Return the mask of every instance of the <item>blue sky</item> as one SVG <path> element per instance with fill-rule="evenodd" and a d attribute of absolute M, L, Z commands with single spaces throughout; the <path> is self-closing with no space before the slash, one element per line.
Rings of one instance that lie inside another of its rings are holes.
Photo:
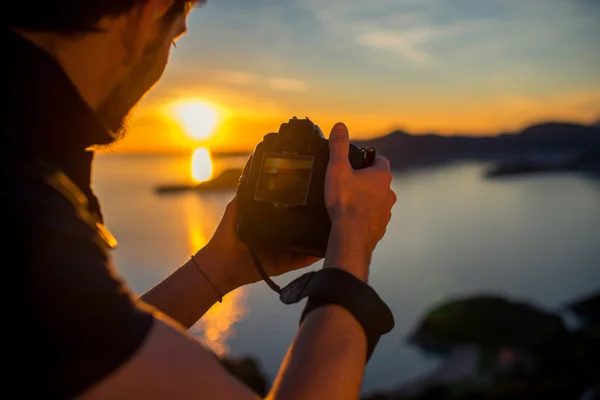
<path fill-rule="evenodd" d="M 226 107 L 240 122 L 264 116 L 264 124 L 250 124 L 254 130 L 296 114 L 314 115 L 327 125 L 341 119 L 350 121 L 361 135 L 379 134 L 397 126 L 415 131 L 466 132 L 488 132 L 515 128 L 536 120 L 561 119 L 589 121 L 600 116 L 600 0 L 211 0 L 203 7 L 193 10 L 189 18 L 189 33 L 178 42 L 163 80 L 145 101 L 149 105 L 180 96 L 199 96 Z"/>

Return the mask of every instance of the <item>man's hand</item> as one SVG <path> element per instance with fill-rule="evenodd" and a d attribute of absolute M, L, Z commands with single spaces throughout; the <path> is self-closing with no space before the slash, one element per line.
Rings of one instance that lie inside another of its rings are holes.
<path fill-rule="evenodd" d="M 367 280 L 371 253 L 384 235 L 391 216 L 391 210 L 397 199 L 390 187 L 392 178 L 389 161 L 385 158 L 378 156 L 371 167 L 358 170 L 353 169 L 348 159 L 349 149 L 349 135 L 347 127 L 341 122 L 333 127 L 329 140 L 330 154 L 325 186 L 325 201 L 332 223 L 332 229 L 324 267 L 335 267 L 343 269 L 363 280 Z"/>
<path fill-rule="evenodd" d="M 225 276 L 220 279 L 226 287 L 219 288 L 224 294 L 241 286 L 262 280 L 251 257 L 248 248 L 237 236 L 236 230 L 239 213 L 237 198 L 235 198 L 227 205 L 224 215 L 214 234 L 208 244 L 196 254 L 195 258 L 200 265 L 210 266 Z M 266 273 L 270 276 L 276 276 L 308 266 L 320 260 L 316 257 L 298 256 L 283 253 L 263 252 L 258 251 L 258 254 Z"/>

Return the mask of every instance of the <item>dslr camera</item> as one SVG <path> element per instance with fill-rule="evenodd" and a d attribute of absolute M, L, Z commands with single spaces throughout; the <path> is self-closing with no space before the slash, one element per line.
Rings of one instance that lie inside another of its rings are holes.
<path fill-rule="evenodd" d="M 331 226 L 331 222 L 325 205 L 324 192 L 325 175 L 329 159 L 329 145 L 320 128 L 307 118 L 301 119 L 294 117 L 281 125 L 278 132 L 267 134 L 255 148 L 245 165 L 237 187 L 237 195 L 240 212 L 237 229 L 238 237 L 253 250 L 267 250 L 279 252 L 301 254 L 319 257 L 325 257 Z M 355 170 L 371 166 L 375 158 L 375 149 L 365 146 L 359 147 L 350 143 L 349 162 Z"/>

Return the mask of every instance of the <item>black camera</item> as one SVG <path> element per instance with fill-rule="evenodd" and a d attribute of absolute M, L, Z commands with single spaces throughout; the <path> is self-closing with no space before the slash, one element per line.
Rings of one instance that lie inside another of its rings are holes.
<path fill-rule="evenodd" d="M 245 165 L 238 185 L 237 192 L 240 214 L 238 225 L 238 237 L 254 250 L 268 250 L 325 257 L 331 226 L 331 222 L 325 205 L 324 194 L 325 175 L 329 159 L 329 145 L 321 130 L 307 118 L 301 119 L 294 117 L 281 125 L 278 133 L 268 133 L 257 146 Z M 350 143 L 349 162 L 355 170 L 371 166 L 375 158 L 375 149 L 368 147 L 359 147 Z"/>

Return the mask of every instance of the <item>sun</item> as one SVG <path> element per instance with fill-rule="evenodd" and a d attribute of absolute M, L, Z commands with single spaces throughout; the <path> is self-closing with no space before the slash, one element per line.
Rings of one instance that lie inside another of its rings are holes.
<path fill-rule="evenodd" d="M 208 139 L 213 134 L 219 120 L 218 112 L 216 110 L 214 106 L 207 102 L 199 100 L 189 101 L 180 103 L 175 106 L 175 115 L 184 127 L 188 135 L 192 138 L 198 140 Z"/>

